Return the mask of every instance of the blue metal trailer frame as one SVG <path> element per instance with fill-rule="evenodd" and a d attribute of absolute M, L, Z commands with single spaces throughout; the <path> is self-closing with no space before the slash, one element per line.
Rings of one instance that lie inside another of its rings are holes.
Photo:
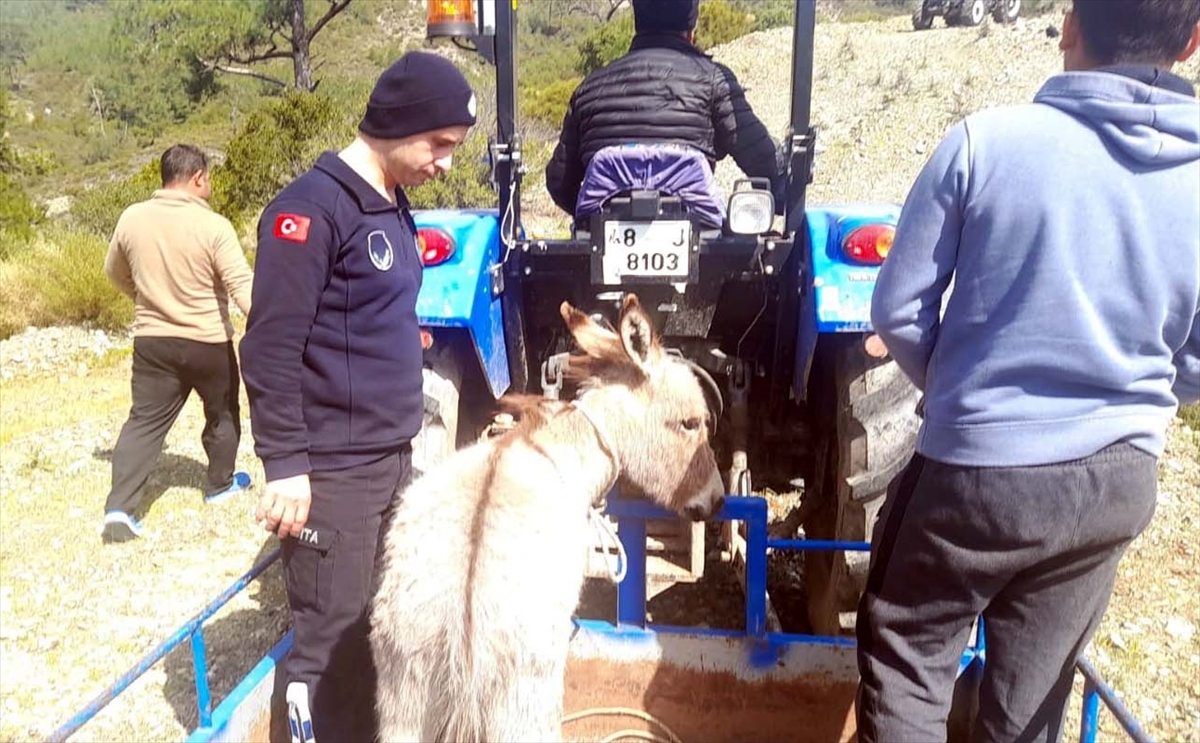
<path fill-rule="evenodd" d="M 869 551 L 869 543 L 769 538 L 768 533 L 768 504 L 762 497 L 730 497 L 713 519 L 744 522 L 746 529 L 745 629 L 725 630 L 657 625 L 647 622 L 645 568 L 647 519 L 675 518 L 670 512 L 644 501 L 610 499 L 607 511 L 618 523 L 618 535 L 627 556 L 627 576 L 617 590 L 617 623 L 581 619 L 575 622 L 582 631 L 623 642 L 653 641 L 658 637 L 676 636 L 740 641 L 747 665 L 768 667 L 790 649 L 833 647 L 852 650 L 856 643 L 851 638 L 766 631 L 768 550 L 808 550 Z M 192 649 L 199 714 L 198 725 L 187 739 L 188 743 L 212 743 L 239 738 L 255 718 L 269 711 L 273 675 L 292 646 L 292 634 L 289 630 L 215 708 L 209 686 L 203 624 L 280 558 L 278 549 L 247 571 L 208 605 L 52 733 L 46 741 L 56 743 L 68 740 L 144 673 L 186 641 Z M 1080 735 L 1081 743 L 1096 743 L 1101 705 L 1107 708 L 1134 743 L 1149 743 L 1153 741 L 1086 657 L 1079 660 L 1077 669 L 1084 679 Z M 976 642 L 964 650 L 959 672 L 964 672 L 974 664 L 986 664 L 985 632 L 978 632 Z"/>

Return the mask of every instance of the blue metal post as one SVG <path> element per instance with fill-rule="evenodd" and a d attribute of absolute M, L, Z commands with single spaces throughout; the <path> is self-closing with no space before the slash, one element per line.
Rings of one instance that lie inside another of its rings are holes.
<path fill-rule="evenodd" d="M 1084 712 L 1083 719 L 1088 720 L 1088 689 L 1104 703 L 1125 731 L 1135 743 L 1152 743 L 1153 739 L 1148 735 L 1110 687 L 1106 685 L 1095 668 L 1085 657 L 1079 657 L 1076 666 L 1085 678 Z M 1098 728 L 1096 721 L 1099 715 L 1093 714 L 1091 723 L 1093 730 Z M 1085 722 L 1081 722 L 1081 735 L 1086 733 Z M 1095 742 L 1095 735 L 1093 731 L 1090 743 Z M 1084 738 L 1082 743 L 1089 743 L 1088 739 Z"/>
<path fill-rule="evenodd" d="M 625 579 L 618 585 L 617 606 L 617 624 L 633 625 L 644 628 L 646 623 L 646 522 L 644 517 L 636 514 L 618 516 L 618 536 L 625 550 L 627 561 Z"/>
<path fill-rule="evenodd" d="M 745 631 L 752 637 L 761 637 L 765 635 L 766 629 L 767 561 L 767 526 L 768 512 L 766 500 L 755 499 L 751 501 L 745 501 L 746 511 L 745 522 L 747 526 L 746 563 L 746 624 Z"/>
<path fill-rule="evenodd" d="M 1084 684 L 1080 734 L 1080 743 L 1095 743 L 1098 732 L 1098 722 L 1100 705 L 1101 701 L 1097 686 L 1091 679 L 1086 679 Z"/>
<path fill-rule="evenodd" d="M 212 722 L 212 702 L 208 679 L 208 672 L 205 645 L 202 628 L 197 628 L 191 639 L 199 715 L 199 726 L 208 727 Z"/>

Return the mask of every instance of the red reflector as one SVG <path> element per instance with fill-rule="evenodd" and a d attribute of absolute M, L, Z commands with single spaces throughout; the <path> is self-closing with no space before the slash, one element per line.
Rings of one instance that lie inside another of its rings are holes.
<path fill-rule="evenodd" d="M 851 260 L 862 264 L 877 265 L 881 264 L 887 256 L 892 246 L 895 231 L 894 227 L 884 224 L 869 224 L 854 229 L 843 239 L 842 250 L 845 256 Z"/>
<path fill-rule="evenodd" d="M 423 350 L 429 350 L 433 344 L 433 336 L 429 331 L 422 329 L 418 332 L 420 333 L 421 345 Z"/>
<path fill-rule="evenodd" d="M 446 262 L 454 253 L 456 247 L 453 238 L 443 230 L 437 228 L 425 227 L 418 229 L 418 244 L 422 262 L 424 266 L 435 266 Z"/>

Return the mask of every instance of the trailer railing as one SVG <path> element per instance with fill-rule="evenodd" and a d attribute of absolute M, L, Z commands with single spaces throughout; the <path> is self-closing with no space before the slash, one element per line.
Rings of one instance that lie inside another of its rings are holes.
<path fill-rule="evenodd" d="M 771 632 L 766 631 L 767 550 L 824 551 L 870 551 L 870 544 L 865 542 L 798 539 L 774 539 L 768 537 L 768 504 L 763 498 L 728 496 L 720 511 L 712 516 L 713 520 L 744 522 L 746 527 L 745 588 L 745 636 L 762 640 L 771 646 L 792 643 L 828 644 L 855 646 L 851 638 Z M 695 632 L 690 628 L 665 627 L 647 623 L 645 570 L 646 552 L 646 520 L 651 519 L 674 519 L 675 514 L 659 506 L 640 500 L 609 498 L 607 511 L 617 522 L 618 534 L 628 559 L 626 579 L 617 588 L 617 623 L 664 632 Z M 1084 678 L 1080 731 L 1080 743 L 1097 743 L 1101 702 L 1107 708 L 1134 743 L 1154 743 L 1152 739 L 1086 658 L 1080 658 L 1076 669 Z M 985 632 L 981 618 L 975 640 L 964 652 L 960 666 L 964 670 L 974 662 L 986 664 Z"/>
<path fill-rule="evenodd" d="M 276 549 L 248 570 L 198 613 L 179 628 L 169 637 L 147 653 L 129 670 L 96 696 L 48 736 L 47 743 L 61 743 L 78 731 L 148 670 L 185 642 L 191 643 L 197 701 L 199 730 L 212 727 L 214 719 L 214 707 L 209 685 L 207 655 L 203 629 L 203 624 L 279 559 L 280 550 Z"/>
<path fill-rule="evenodd" d="M 280 558 L 278 549 L 261 560 L 173 634 L 139 660 L 136 664 L 47 737 L 48 743 L 61 743 L 78 731 L 144 673 L 186 641 L 191 644 L 196 683 L 198 726 L 191 734 L 188 741 L 206 741 L 229 720 L 248 690 L 276 668 L 291 647 L 290 631 L 232 692 L 215 707 L 208 681 L 208 668 L 203 624 Z M 745 630 L 733 633 L 776 647 L 797 643 L 854 647 L 851 638 L 767 631 L 767 558 L 769 550 L 870 551 L 866 542 L 768 538 L 768 506 L 763 498 L 730 496 L 713 520 L 744 522 L 746 530 Z M 626 578 L 617 588 L 617 625 L 665 633 L 697 633 L 696 628 L 655 625 L 646 621 L 646 520 L 677 518 L 673 513 L 644 501 L 610 498 L 607 511 L 618 523 L 618 535 L 627 557 Z M 1081 658 L 1076 666 L 1084 681 L 1080 729 L 1080 743 L 1096 743 L 1101 705 L 1106 706 L 1133 743 L 1153 743 L 1147 733 L 1087 659 Z M 981 624 L 974 643 L 964 651 L 960 668 L 986 662 L 985 634 Z"/>

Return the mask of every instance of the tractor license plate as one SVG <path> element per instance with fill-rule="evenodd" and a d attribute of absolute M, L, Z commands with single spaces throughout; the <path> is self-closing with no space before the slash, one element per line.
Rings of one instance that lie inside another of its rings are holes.
<path fill-rule="evenodd" d="M 661 220 L 650 222 L 611 221 L 606 223 L 602 264 L 602 276 L 604 284 L 619 284 L 631 278 L 686 278 L 689 274 L 690 247 L 692 242 L 691 223 L 686 220 Z"/>

